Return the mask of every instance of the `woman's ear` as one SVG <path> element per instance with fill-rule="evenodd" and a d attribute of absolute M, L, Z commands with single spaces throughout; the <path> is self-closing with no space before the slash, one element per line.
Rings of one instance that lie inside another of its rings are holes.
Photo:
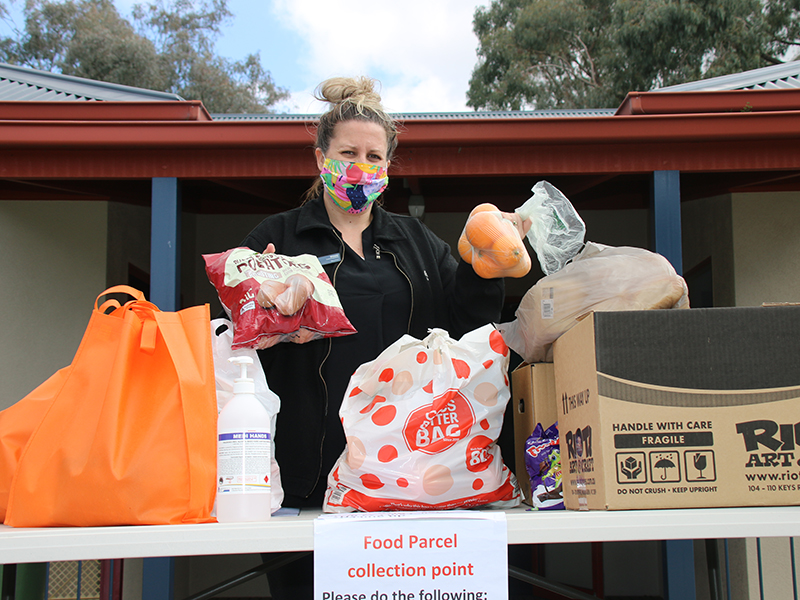
<path fill-rule="evenodd" d="M 321 149 L 319 148 L 315 148 L 315 155 L 317 163 L 318 168 L 321 172 L 322 171 L 325 159 L 324 155 Z"/>

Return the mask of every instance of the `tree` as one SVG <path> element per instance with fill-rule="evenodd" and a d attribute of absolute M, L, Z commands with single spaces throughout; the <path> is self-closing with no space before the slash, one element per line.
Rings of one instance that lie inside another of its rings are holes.
<path fill-rule="evenodd" d="M 616 107 L 629 91 L 645 91 L 669 85 L 781 63 L 786 58 L 795 55 L 800 44 L 800 0 L 493 0 L 490 6 L 476 9 L 473 25 L 479 40 L 478 63 L 473 71 L 468 92 L 468 105 L 476 109 L 506 110 L 560 108 Z"/>
<path fill-rule="evenodd" d="M 268 112 L 264 109 L 289 96 L 288 92 L 276 86 L 269 72 L 262 68 L 259 54 L 250 54 L 242 61 L 230 61 L 215 55 L 213 51 L 213 40 L 209 33 L 218 34 L 220 26 L 232 15 L 227 8 L 227 0 L 204 0 L 200 10 L 194 10 L 195 0 L 173 0 L 169 5 L 162 0 L 157 0 L 151 4 L 135 6 L 133 13 L 142 35 L 153 41 L 168 73 L 170 89 L 184 97 L 202 100 L 205 106 L 213 112 Z M 218 107 L 226 107 L 226 111 L 214 110 Z"/>
<path fill-rule="evenodd" d="M 275 84 L 269 72 L 263 68 L 258 55 L 250 55 L 241 61 L 231 61 L 218 56 L 214 53 L 214 38 L 219 34 L 221 25 L 231 16 L 225 0 L 155 0 L 149 4 L 135 6 L 133 12 L 135 26 L 120 15 L 112 0 L 26 0 L 24 33 L 16 40 L 0 40 L 0 60 L 33 68 L 126 85 L 174 93 L 191 100 L 201 100 L 210 112 L 269 112 L 273 105 L 288 96 L 288 92 Z M 0 16 L 4 7 L 0 3 Z"/>

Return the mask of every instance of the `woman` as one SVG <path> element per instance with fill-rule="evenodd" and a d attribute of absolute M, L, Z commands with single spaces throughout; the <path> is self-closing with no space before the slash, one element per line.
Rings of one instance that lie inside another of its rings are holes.
<path fill-rule="evenodd" d="M 317 130 L 315 156 L 320 175 L 300 207 L 264 219 L 242 243 L 258 252 L 278 252 L 285 255 L 312 254 L 318 257 L 338 293 L 343 309 L 358 333 L 343 337 L 322 339 L 302 344 L 283 343 L 258 352 L 269 384 L 282 400 L 275 435 L 276 455 L 285 495 L 283 506 L 321 508 L 328 474 L 346 445 L 338 411 L 350 377 L 357 367 L 376 358 L 385 348 L 407 333 L 421 340 L 433 326 L 447 330 L 454 339 L 482 325 L 499 320 L 504 297 L 503 279 L 480 279 L 469 264 L 455 261 L 448 245 L 415 218 L 389 213 L 375 202 L 388 183 L 387 171 L 397 144 L 397 128 L 392 118 L 384 111 L 371 79 L 334 78 L 321 83 L 316 97 L 332 105 L 321 117 Z M 284 570 L 269 575 L 273 598 L 283 598 L 284 581 L 310 585 L 311 579 Z M 285 592 L 287 598 L 301 598 L 303 593 L 294 588 Z"/>

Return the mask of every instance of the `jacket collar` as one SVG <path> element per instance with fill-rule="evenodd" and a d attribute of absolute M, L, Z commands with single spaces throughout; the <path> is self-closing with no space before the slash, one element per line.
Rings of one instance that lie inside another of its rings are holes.
<path fill-rule="evenodd" d="M 318 229 L 333 230 L 321 196 L 306 202 L 301 207 L 296 230 L 298 234 L 309 230 Z M 390 241 L 402 239 L 407 237 L 390 213 L 377 204 L 373 204 L 372 213 L 373 236 L 376 241 Z"/>

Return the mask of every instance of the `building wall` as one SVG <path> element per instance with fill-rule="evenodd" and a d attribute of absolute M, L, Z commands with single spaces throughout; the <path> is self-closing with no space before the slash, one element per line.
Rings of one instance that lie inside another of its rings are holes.
<path fill-rule="evenodd" d="M 765 302 L 800 302 L 800 237 L 797 233 L 797 227 L 800 222 L 800 192 L 779 192 L 768 194 L 733 194 L 732 199 L 732 234 L 735 241 L 734 256 L 736 290 L 735 299 L 737 306 L 758 306 Z"/>
<path fill-rule="evenodd" d="M 686 202 L 681 205 L 681 214 L 683 266 L 683 273 L 690 285 L 694 283 L 693 275 L 705 267 L 709 269 L 712 280 L 713 306 L 719 307 L 734 306 L 736 302 L 734 268 L 734 236 L 731 225 L 732 216 L 731 195 L 726 195 Z M 693 299 L 690 292 L 690 304 Z"/>
<path fill-rule="evenodd" d="M 130 274 L 150 273 L 150 211 L 149 207 L 138 206 L 116 202 L 111 202 L 108 206 L 108 240 L 106 277 L 109 285 L 128 285 L 137 283 L 130 280 Z M 147 295 L 148 289 L 138 289 Z M 140 285 L 136 289 L 145 287 Z"/>
<path fill-rule="evenodd" d="M 6 408 L 21 399 L 55 372 L 71 363 L 89 320 L 95 299 L 106 287 L 107 202 L 19 201 L 0 201 L 0 282 L 0 305 L 7 316 L 3 326 L 3 342 L 0 346 L 0 409 Z"/>

